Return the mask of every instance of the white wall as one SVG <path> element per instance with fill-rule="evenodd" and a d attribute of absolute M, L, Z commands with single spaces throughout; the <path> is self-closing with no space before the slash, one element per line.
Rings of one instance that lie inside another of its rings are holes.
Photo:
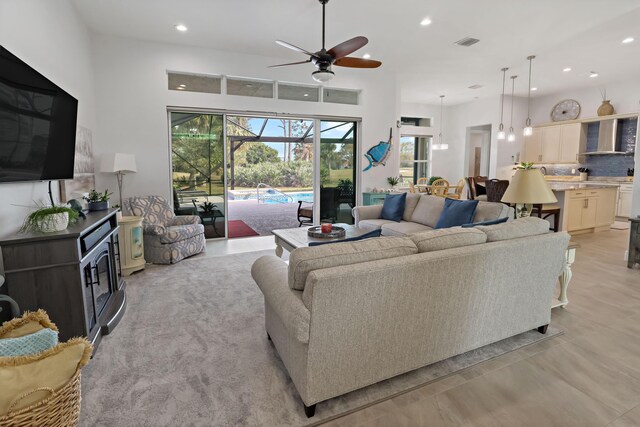
<path fill-rule="evenodd" d="M 170 195 L 169 143 L 168 138 L 167 106 L 297 114 L 301 116 L 312 115 L 362 117 L 361 154 L 381 140 L 387 140 L 390 126 L 396 131 L 398 97 L 394 77 L 383 69 L 373 70 L 353 70 L 335 67 L 336 78 L 326 86 L 362 89 L 361 105 L 357 106 L 268 99 L 167 90 L 167 70 L 260 78 L 314 84 L 311 78 L 312 66 L 304 66 L 269 69 L 268 65 L 281 62 L 290 62 L 291 58 L 273 58 L 173 45 L 154 43 L 94 35 L 92 46 L 96 71 L 95 78 L 96 104 L 98 119 L 96 153 L 121 152 L 135 154 L 139 173 L 125 176 L 125 197 L 146 194 Z M 386 177 L 397 174 L 399 163 L 399 145 L 394 143 L 394 151 L 385 168 L 380 166 L 362 174 L 362 188 L 386 185 Z M 97 188 L 116 189 L 115 177 L 98 173 Z"/>
<path fill-rule="evenodd" d="M 581 106 L 581 113 L 579 118 L 597 117 L 597 109 L 600 105 L 602 100 L 598 86 L 569 91 L 538 97 L 532 99 L 532 118 L 534 125 L 551 121 L 549 115 L 552 108 L 558 101 L 569 98 L 577 100 Z M 636 78 L 617 82 L 606 87 L 607 95 L 615 109 L 615 113 L 632 113 L 640 111 L 640 79 Z M 640 215 L 640 172 L 637 168 L 640 164 L 640 147 L 636 147 L 635 163 L 636 167 L 636 177 L 634 181 L 634 186 L 632 210 L 632 215 Z"/>
<path fill-rule="evenodd" d="M 95 124 L 93 88 L 89 33 L 72 6 L 67 0 L 1 0 L 0 5 L 0 44 L 79 100 L 78 125 L 95 130 Z M 14 233 L 21 224 L 29 209 L 24 206 L 31 206 L 36 201 L 48 201 L 47 183 L 18 183 L 16 184 L 0 184 L 0 237 Z M 54 183 L 54 195 L 58 201 L 58 184 Z"/>

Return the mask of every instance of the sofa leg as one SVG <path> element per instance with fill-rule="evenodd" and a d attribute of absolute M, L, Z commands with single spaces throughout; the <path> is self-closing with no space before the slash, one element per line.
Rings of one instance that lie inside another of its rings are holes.
<path fill-rule="evenodd" d="M 307 406 L 303 404 L 304 405 L 304 409 L 305 415 L 309 418 L 313 417 L 315 414 L 316 404 L 310 405 L 312 406 Z"/>
<path fill-rule="evenodd" d="M 549 324 L 547 324 L 542 326 L 541 326 L 537 328 L 537 331 L 542 334 L 546 334 Z"/>

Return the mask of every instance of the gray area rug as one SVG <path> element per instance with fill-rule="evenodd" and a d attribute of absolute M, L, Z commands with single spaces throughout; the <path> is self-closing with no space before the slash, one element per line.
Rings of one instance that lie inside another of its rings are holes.
<path fill-rule="evenodd" d="M 95 356 L 83 372 L 81 426 L 300 426 L 313 424 L 385 399 L 449 374 L 560 333 L 557 329 L 550 327 L 547 336 L 531 331 L 318 404 L 315 418 L 305 418 L 300 399 L 264 329 L 264 311 L 262 295 L 250 276 L 250 267 L 255 259 L 273 251 L 263 251 L 228 256 L 189 259 L 172 266 L 148 265 L 146 270 L 127 278 L 128 308 L 116 330 L 103 339 Z"/>

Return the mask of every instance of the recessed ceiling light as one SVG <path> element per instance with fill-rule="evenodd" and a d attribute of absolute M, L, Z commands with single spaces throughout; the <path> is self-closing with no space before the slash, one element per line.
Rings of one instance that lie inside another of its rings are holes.
<path fill-rule="evenodd" d="M 364 54 L 363 57 L 364 59 L 368 59 L 371 58 L 371 55 L 368 53 Z"/>
<path fill-rule="evenodd" d="M 537 87 L 533 87 L 532 86 L 531 91 L 536 91 L 539 89 Z"/>
<path fill-rule="evenodd" d="M 628 37 L 626 38 L 621 42 L 624 44 L 630 43 L 634 41 L 634 38 L 632 37 Z"/>
<path fill-rule="evenodd" d="M 181 32 L 183 32 L 187 31 L 188 28 L 183 24 L 177 24 L 176 26 L 175 24 L 175 29 Z"/>
<path fill-rule="evenodd" d="M 427 26 L 431 24 L 432 23 L 431 19 L 427 18 L 424 18 L 420 23 L 421 26 Z"/>
<path fill-rule="evenodd" d="M 186 88 L 186 85 L 184 84 L 180 84 L 179 87 L 184 88 Z"/>
<path fill-rule="evenodd" d="M 600 75 L 596 72 L 592 71 L 591 72 L 589 76 L 591 78 L 595 78 L 599 76 Z"/>
<path fill-rule="evenodd" d="M 573 69 L 570 67 L 565 67 L 563 70 L 563 72 L 569 72 Z"/>

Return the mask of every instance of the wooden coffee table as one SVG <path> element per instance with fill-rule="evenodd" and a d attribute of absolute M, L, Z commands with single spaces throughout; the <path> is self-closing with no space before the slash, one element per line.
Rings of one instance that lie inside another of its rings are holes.
<path fill-rule="evenodd" d="M 277 246 L 275 252 L 277 256 L 281 257 L 285 249 L 290 252 L 297 248 L 308 246 L 310 242 L 318 242 L 337 241 L 360 236 L 373 230 L 359 228 L 353 225 L 338 223 L 334 226 L 339 226 L 344 228 L 346 232 L 344 237 L 332 239 L 314 238 L 308 236 L 307 231 L 309 227 L 302 227 L 285 229 L 273 230 L 272 232 L 275 238 L 275 242 Z"/>

